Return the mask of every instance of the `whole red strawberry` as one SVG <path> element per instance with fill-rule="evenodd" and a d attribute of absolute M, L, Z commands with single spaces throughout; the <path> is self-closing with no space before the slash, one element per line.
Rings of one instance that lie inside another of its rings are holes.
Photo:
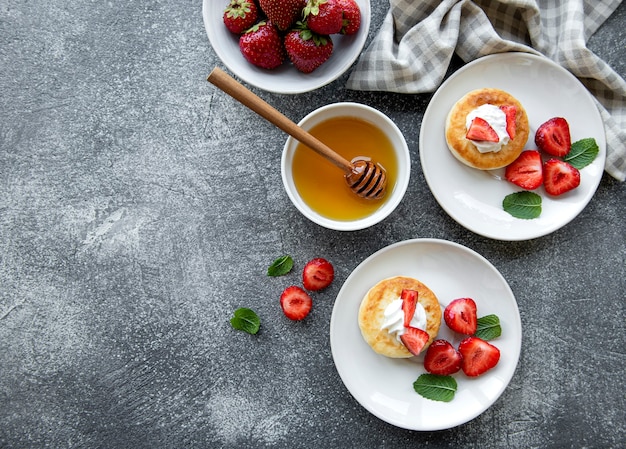
<path fill-rule="evenodd" d="M 310 30 L 317 34 L 326 35 L 339 33 L 343 25 L 343 11 L 339 4 L 336 0 L 309 0 L 303 11 L 304 17 Z"/>
<path fill-rule="evenodd" d="M 355 0 L 337 0 L 342 10 L 343 14 L 343 24 L 342 28 L 341 33 L 345 35 L 352 35 L 357 33 L 360 27 L 361 21 L 361 14 L 360 9 L 358 5 Z"/>
<path fill-rule="evenodd" d="M 239 42 L 240 50 L 246 60 L 256 66 L 267 69 L 273 69 L 281 65 L 286 58 L 285 50 L 282 39 L 276 28 L 271 22 L 261 21 L 241 35 Z"/>
<path fill-rule="evenodd" d="M 303 24 L 299 23 L 298 27 L 286 34 L 284 44 L 289 58 L 295 67 L 300 71 L 304 73 L 310 73 L 316 69 L 330 58 L 333 48 L 333 44 L 329 35 L 319 35 L 314 33 Z"/>
<path fill-rule="evenodd" d="M 259 5 L 261 9 L 265 14 L 269 20 L 273 22 L 279 30 L 284 31 L 288 30 L 294 23 L 302 17 L 302 11 L 306 4 L 307 0 L 259 0 Z"/>
<path fill-rule="evenodd" d="M 258 19 L 259 15 L 257 6 L 253 0 L 230 0 L 229 4 L 224 11 L 223 18 L 224 23 L 230 31 L 236 34 L 240 34 L 254 25 Z"/>

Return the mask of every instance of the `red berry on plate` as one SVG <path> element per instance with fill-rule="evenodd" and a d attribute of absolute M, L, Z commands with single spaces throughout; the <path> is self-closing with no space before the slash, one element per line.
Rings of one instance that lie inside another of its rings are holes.
<path fill-rule="evenodd" d="M 500 352 L 497 347 L 477 337 L 471 336 L 460 342 L 458 350 L 463 358 L 461 367 L 463 371 L 467 376 L 474 377 L 482 374 L 496 366 L 500 358 Z"/>
<path fill-rule="evenodd" d="M 421 329 L 413 327 L 405 327 L 405 333 L 400 336 L 401 341 L 411 354 L 415 356 L 419 355 L 426 344 L 430 338 L 428 333 Z"/>
<path fill-rule="evenodd" d="M 458 372 L 461 368 L 463 358 L 460 353 L 456 350 L 452 344 L 447 341 L 442 339 L 436 340 L 429 346 L 424 359 L 424 367 L 429 373 L 439 375 L 450 375 Z"/>
<path fill-rule="evenodd" d="M 418 299 L 418 292 L 415 290 L 403 289 L 400 296 L 402 300 L 402 308 L 404 315 L 404 327 L 409 327 L 415 312 Z"/>
<path fill-rule="evenodd" d="M 314 258 L 305 265 L 302 276 L 304 286 L 307 290 L 314 291 L 323 289 L 329 286 L 332 282 L 334 278 L 334 267 L 330 262 L 323 258 Z"/>
<path fill-rule="evenodd" d="M 542 124 L 537 130 L 535 136 L 535 142 L 538 148 L 552 156 L 561 157 L 565 156 L 571 150 L 571 139 L 568 121 L 561 117 L 554 117 Z"/>
<path fill-rule="evenodd" d="M 456 332 L 467 335 L 472 335 L 476 332 L 477 326 L 477 308 L 473 299 L 469 298 L 459 298 L 450 302 L 444 310 L 444 321 L 450 329 Z"/>
<path fill-rule="evenodd" d="M 357 33 L 360 27 L 361 21 L 361 12 L 359 7 L 355 0 L 336 0 L 340 5 L 342 9 L 343 15 L 343 25 L 341 30 L 341 34 L 348 35 L 352 35 Z"/>
<path fill-rule="evenodd" d="M 304 319 L 309 313 L 312 307 L 312 299 L 303 289 L 297 286 L 290 286 L 283 291 L 280 297 L 280 301 L 281 307 L 284 313 L 289 319 L 298 321 Z"/>
<path fill-rule="evenodd" d="M 323 35 L 335 34 L 341 31 L 343 24 L 343 12 L 341 7 L 336 0 L 308 0 L 303 12 L 307 24 L 310 30 L 316 33 Z"/>
<path fill-rule="evenodd" d="M 516 129 L 516 125 L 517 107 L 514 105 L 503 105 L 499 108 L 505 113 L 506 121 L 506 130 L 511 140 L 515 138 Z"/>
<path fill-rule="evenodd" d="M 505 172 L 505 178 L 510 182 L 527 190 L 533 190 L 539 187 L 543 182 L 543 162 L 541 158 L 541 154 L 536 150 L 528 150 L 522 152 L 518 158 L 506 167 Z"/>
<path fill-rule="evenodd" d="M 282 40 L 276 28 L 271 22 L 262 21 L 250 28 L 240 37 L 239 44 L 240 50 L 246 60 L 256 66 L 267 69 L 273 69 L 281 65 L 286 58 L 286 55 Z"/>
<path fill-rule="evenodd" d="M 284 31 L 288 30 L 296 21 L 302 17 L 302 12 L 307 0 L 259 0 L 259 5 L 261 9 L 265 14 L 269 20 L 273 22 L 279 30 Z"/>
<path fill-rule="evenodd" d="M 286 34 L 285 39 L 285 47 L 290 60 L 297 69 L 304 73 L 310 73 L 316 69 L 330 58 L 333 48 L 333 44 L 329 35 L 318 35 L 307 28 L 306 25 L 302 24 Z"/>
<path fill-rule="evenodd" d="M 550 195 L 557 196 L 569 191 L 579 186 L 580 184 L 580 171 L 567 162 L 557 159 L 550 159 L 544 163 L 543 170 L 543 179 L 545 191 Z"/>
<path fill-rule="evenodd" d="M 498 142 L 499 138 L 495 130 L 490 126 L 488 122 L 480 117 L 475 117 L 472 121 L 466 135 L 467 139 L 475 141 L 479 141 Z"/>
<path fill-rule="evenodd" d="M 223 18 L 224 23 L 230 31 L 236 34 L 240 34 L 254 25 L 258 18 L 258 8 L 253 0 L 230 0 L 229 4 L 224 11 Z"/>

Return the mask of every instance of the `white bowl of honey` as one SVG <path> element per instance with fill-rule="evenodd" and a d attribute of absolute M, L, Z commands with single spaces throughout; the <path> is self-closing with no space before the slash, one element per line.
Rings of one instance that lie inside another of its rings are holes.
<path fill-rule="evenodd" d="M 344 179 L 344 173 L 333 164 L 292 137 L 288 138 L 284 147 L 281 163 L 282 180 L 288 196 L 297 209 L 310 220 L 326 228 L 343 231 L 352 231 L 367 228 L 378 223 L 391 214 L 401 201 L 407 189 L 410 176 L 410 155 L 406 141 L 401 131 L 389 117 L 374 108 L 359 103 L 344 102 L 327 105 L 312 112 L 298 122 L 300 126 L 345 158 L 352 161 L 365 157 L 381 165 L 387 173 L 387 192 L 383 198 L 376 200 L 361 198 L 352 191 Z"/>

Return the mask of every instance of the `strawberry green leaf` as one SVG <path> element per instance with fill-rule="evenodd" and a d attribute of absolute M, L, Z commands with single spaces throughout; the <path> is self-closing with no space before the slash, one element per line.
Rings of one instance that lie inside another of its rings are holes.
<path fill-rule="evenodd" d="M 504 210 L 514 217 L 522 219 L 531 219 L 539 217 L 541 213 L 541 205 L 542 201 L 540 196 L 534 192 L 524 191 L 520 191 L 507 195 L 504 199 L 502 205 Z"/>
<path fill-rule="evenodd" d="M 272 277 L 281 276 L 286 274 L 290 272 L 293 267 L 294 262 L 290 255 L 285 255 L 278 258 L 268 267 L 267 271 L 267 275 Z"/>
<path fill-rule="evenodd" d="M 250 334 L 256 334 L 260 327 L 260 319 L 256 313 L 252 310 L 248 308 L 240 308 L 234 311 L 234 315 L 231 319 L 230 322 L 233 328 L 246 332 Z"/>
<path fill-rule="evenodd" d="M 414 389 L 417 393 L 426 398 L 431 400 L 445 402 L 450 402 L 454 397 L 457 387 L 457 381 L 451 376 L 445 376 L 430 374 L 421 374 L 413 384 Z"/>
<path fill-rule="evenodd" d="M 491 340 L 496 338 L 500 336 L 502 331 L 499 318 L 496 314 L 493 314 L 478 318 L 477 323 L 477 329 L 474 335 L 484 340 Z"/>
<path fill-rule="evenodd" d="M 585 138 L 572 143 L 569 153 L 563 157 L 563 160 L 569 163 L 576 168 L 580 170 L 593 162 L 599 153 L 599 148 L 594 138 Z"/>

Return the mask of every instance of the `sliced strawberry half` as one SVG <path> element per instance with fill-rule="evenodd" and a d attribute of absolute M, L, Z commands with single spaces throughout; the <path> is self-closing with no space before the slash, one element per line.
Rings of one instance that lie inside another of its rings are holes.
<path fill-rule="evenodd" d="M 280 297 L 280 301 L 281 307 L 284 313 L 289 319 L 298 321 L 303 319 L 310 313 L 312 306 L 312 299 L 303 289 L 297 286 L 290 286 L 283 291 Z"/>
<path fill-rule="evenodd" d="M 403 289 L 401 293 L 402 304 L 402 308 L 404 315 L 404 327 L 409 327 L 415 312 L 418 299 L 418 292 L 415 290 Z"/>
<path fill-rule="evenodd" d="M 472 377 L 478 376 L 482 374 L 496 366 L 500 358 L 500 350 L 495 346 L 486 341 L 474 336 L 470 336 L 460 342 L 458 349 L 462 357 L 462 363 L 461 368 L 466 375 Z"/>
<path fill-rule="evenodd" d="M 544 163 L 543 170 L 543 177 L 544 187 L 547 193 L 554 196 L 558 196 L 575 188 L 580 185 L 580 171 L 568 163 L 559 159 L 550 159 Z"/>
<path fill-rule="evenodd" d="M 561 157 L 565 156 L 571 150 L 571 136 L 568 122 L 563 117 L 554 117 L 543 123 L 537 130 L 535 136 L 535 142 L 538 148 L 552 156 Z"/>
<path fill-rule="evenodd" d="M 404 334 L 402 334 L 400 338 L 405 347 L 415 356 L 419 355 L 426 344 L 430 338 L 428 333 L 421 329 L 413 327 L 407 327 Z"/>
<path fill-rule="evenodd" d="M 539 187 L 543 182 L 543 163 L 539 151 L 535 150 L 528 150 L 522 152 L 518 158 L 506 167 L 505 172 L 505 177 L 508 181 L 521 187 L 527 190 L 533 190 Z"/>
<path fill-rule="evenodd" d="M 458 372 L 461 368 L 463 358 L 459 352 L 454 347 L 448 340 L 439 339 L 436 340 L 429 346 L 424 359 L 424 368 L 432 374 L 443 375 L 450 375 Z"/>
<path fill-rule="evenodd" d="M 488 122 L 480 117 L 475 117 L 472 121 L 466 135 L 467 139 L 475 141 L 479 141 L 498 142 L 499 138 L 495 130 L 490 126 Z"/>
<path fill-rule="evenodd" d="M 516 129 L 516 125 L 517 107 L 514 105 L 503 105 L 499 108 L 505 113 L 506 121 L 506 130 L 511 140 L 515 139 Z"/>
<path fill-rule="evenodd" d="M 329 286 L 332 282 L 334 278 L 334 267 L 330 262 L 323 258 L 314 258 L 305 265 L 302 276 L 304 287 L 310 291 L 315 291 L 323 289 Z"/>
<path fill-rule="evenodd" d="M 471 298 L 459 298 L 450 302 L 444 310 L 444 321 L 450 329 L 456 332 L 467 335 L 472 335 L 476 332 L 477 326 L 477 307 L 475 301 Z"/>

